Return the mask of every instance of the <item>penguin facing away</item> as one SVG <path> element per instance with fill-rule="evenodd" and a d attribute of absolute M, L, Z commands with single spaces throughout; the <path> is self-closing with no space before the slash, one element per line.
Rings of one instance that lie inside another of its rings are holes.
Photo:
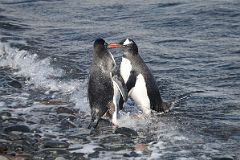
<path fill-rule="evenodd" d="M 126 84 L 128 92 L 128 94 L 134 101 L 137 105 L 143 112 L 143 113 L 147 115 L 151 113 L 151 110 L 154 110 L 158 112 L 168 112 L 171 106 L 171 105 L 163 101 L 160 94 L 156 81 L 147 65 L 145 64 L 143 59 L 141 57 L 138 52 L 138 48 L 135 42 L 131 39 L 125 39 L 118 43 L 112 43 L 112 45 L 115 44 L 115 46 L 121 47 L 123 49 L 123 53 L 122 60 L 120 66 L 120 73 Z M 120 109 L 123 108 L 123 102 L 124 101 L 120 100 Z"/>
<path fill-rule="evenodd" d="M 114 45 L 110 46 L 102 39 L 100 38 L 95 41 L 93 47 L 93 60 L 91 65 L 88 86 L 88 96 L 91 112 L 91 122 L 88 128 L 94 128 L 97 126 L 98 122 L 101 117 L 106 116 L 111 119 L 112 123 L 115 124 L 117 123 L 118 103 L 120 97 L 124 97 L 123 98 L 125 102 L 127 99 L 127 89 L 121 76 L 117 69 L 115 61 L 112 55 L 108 50 L 108 48 L 114 48 Z"/>

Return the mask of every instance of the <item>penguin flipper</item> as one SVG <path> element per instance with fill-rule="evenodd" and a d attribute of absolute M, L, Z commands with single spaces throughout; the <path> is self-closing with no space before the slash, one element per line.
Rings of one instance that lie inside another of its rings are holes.
<path fill-rule="evenodd" d="M 123 108 L 124 101 L 122 96 L 121 95 L 119 102 L 119 110 L 122 110 Z"/>
<path fill-rule="evenodd" d="M 127 88 L 122 77 L 121 76 L 116 74 L 117 75 L 113 75 L 112 80 L 113 78 L 113 81 L 117 87 L 120 92 L 122 96 L 124 101 L 127 101 L 128 95 Z"/>

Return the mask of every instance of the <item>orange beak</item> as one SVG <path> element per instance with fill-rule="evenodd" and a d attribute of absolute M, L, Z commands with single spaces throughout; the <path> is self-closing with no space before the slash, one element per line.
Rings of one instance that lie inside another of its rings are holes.
<path fill-rule="evenodd" d="M 115 48 L 119 48 L 124 47 L 122 45 L 115 43 L 109 43 L 108 45 L 108 49 Z"/>

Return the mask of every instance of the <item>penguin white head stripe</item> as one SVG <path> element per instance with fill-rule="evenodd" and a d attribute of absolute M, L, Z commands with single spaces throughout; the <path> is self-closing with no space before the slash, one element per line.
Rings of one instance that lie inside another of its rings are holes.
<path fill-rule="evenodd" d="M 127 38 L 124 42 L 123 45 L 128 45 L 134 43 Z"/>

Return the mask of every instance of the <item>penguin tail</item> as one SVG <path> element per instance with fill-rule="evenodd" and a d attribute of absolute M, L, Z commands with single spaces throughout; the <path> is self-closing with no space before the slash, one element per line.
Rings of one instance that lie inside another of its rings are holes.
<path fill-rule="evenodd" d="M 174 100 L 173 100 L 169 102 L 163 102 L 162 105 L 163 103 L 163 107 L 164 113 L 170 112 L 169 111 L 173 108 L 180 103 L 186 100 L 192 96 L 192 94 L 197 93 L 203 92 L 201 91 L 195 91 L 193 92 L 185 93 L 185 94 L 175 97 Z"/>

